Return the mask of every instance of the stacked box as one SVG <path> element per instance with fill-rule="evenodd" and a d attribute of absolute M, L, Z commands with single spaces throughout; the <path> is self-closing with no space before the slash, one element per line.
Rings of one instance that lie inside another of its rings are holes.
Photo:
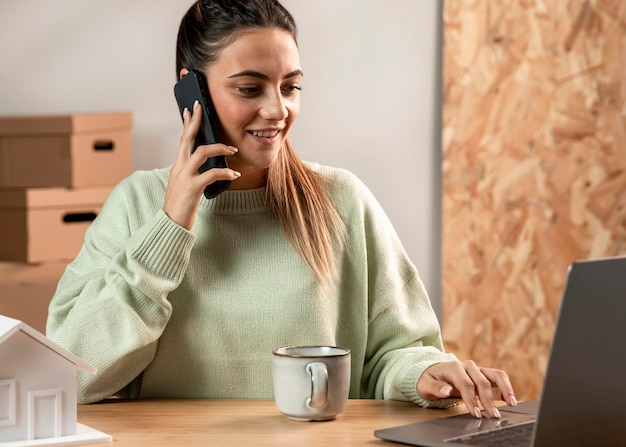
<path fill-rule="evenodd" d="M 0 262 L 0 314 L 8 316 L 25 322 L 32 327 L 45 334 L 45 329 L 50 299 L 56 290 L 58 282 L 66 268 L 67 262 L 61 261 L 59 262 L 50 262 L 39 264 L 30 264 L 14 262 Z"/>
<path fill-rule="evenodd" d="M 130 112 L 0 117 L 0 269 L 2 273 L 0 293 L 0 312 L 40 328 L 41 305 L 45 302 L 45 314 L 50 297 L 51 274 L 41 264 L 64 266 L 76 256 L 82 244 L 85 230 L 96 217 L 112 188 L 132 172 L 132 142 L 131 138 L 132 116 Z M 33 304 L 32 312 L 33 320 L 24 315 L 25 309 L 29 309 L 29 303 Z M 27 276 L 29 287 L 21 287 L 19 281 Z M 55 282 L 59 272 L 53 268 Z"/>
<path fill-rule="evenodd" d="M 19 188 L 58 187 L 76 188 L 88 186 L 113 186 L 130 173 L 132 168 L 131 134 L 132 116 L 129 112 L 119 113 L 0 118 L 0 188 Z"/>
<path fill-rule="evenodd" d="M 0 259 L 30 263 L 38 263 L 74 259 L 82 243 L 85 230 L 95 218 L 110 192 L 110 187 L 91 187 L 74 189 L 64 188 L 50 188 L 0 189 L 0 221 L 2 225 L 0 249 Z"/>
<path fill-rule="evenodd" d="M 90 220 L 94 218 L 113 186 L 132 172 L 131 129 L 133 116 L 128 112 L 65 115 L 0 117 L 0 219 L 3 229 L 0 233 L 0 260 L 33 263 L 72 259 L 80 249 L 84 232 Z"/>

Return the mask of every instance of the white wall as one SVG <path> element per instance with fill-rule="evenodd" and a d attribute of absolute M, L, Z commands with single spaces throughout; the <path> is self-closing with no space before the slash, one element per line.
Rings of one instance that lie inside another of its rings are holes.
<path fill-rule="evenodd" d="M 431 294 L 435 308 L 439 311 L 440 279 L 439 104 L 441 4 L 436 0 L 283 0 L 298 22 L 302 65 L 305 73 L 301 116 L 292 133 L 292 140 L 303 159 L 349 168 L 370 187 L 389 215 Z M 173 160 L 180 132 L 180 121 L 173 97 L 175 40 L 179 21 L 193 0 L 21 0 L 0 2 L 0 115 L 129 110 L 134 114 L 133 140 L 135 169 L 148 169 L 169 165 Z"/>

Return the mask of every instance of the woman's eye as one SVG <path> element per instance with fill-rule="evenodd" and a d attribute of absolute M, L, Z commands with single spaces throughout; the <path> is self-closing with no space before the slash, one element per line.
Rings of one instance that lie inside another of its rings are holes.
<path fill-rule="evenodd" d="M 250 97 L 255 96 L 259 94 L 261 90 L 259 87 L 252 87 L 254 86 L 249 87 L 239 86 L 241 87 L 237 87 L 238 92 L 244 96 L 246 96 Z"/>
<path fill-rule="evenodd" d="M 281 89 L 284 95 L 289 96 L 294 94 L 298 91 L 301 91 L 302 89 L 303 88 L 299 85 L 289 85 L 291 86 L 286 86 Z"/>
<path fill-rule="evenodd" d="M 263 88 L 258 86 L 237 86 L 237 92 L 242 96 L 251 98 L 259 96 L 263 94 Z M 296 84 L 281 87 L 281 91 L 284 96 L 290 96 L 301 90 L 301 86 Z"/>

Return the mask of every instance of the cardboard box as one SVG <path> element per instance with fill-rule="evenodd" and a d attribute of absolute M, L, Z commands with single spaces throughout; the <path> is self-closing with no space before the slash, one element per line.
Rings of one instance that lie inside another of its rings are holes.
<path fill-rule="evenodd" d="M 81 247 L 85 231 L 99 212 L 112 187 L 70 189 L 64 188 L 0 189 L 0 221 L 2 228 L 0 235 L 0 260 L 33 263 L 73 259 Z"/>
<path fill-rule="evenodd" d="M 0 314 L 8 316 L 23 321 L 44 334 L 49 304 L 56 290 L 58 283 L 68 263 L 62 262 L 33 265 L 17 263 L 0 262 Z"/>
<path fill-rule="evenodd" d="M 21 188 L 42 187 L 66 187 L 113 186 L 132 172 L 132 142 L 131 138 L 132 116 L 130 112 L 66 115 L 0 117 L 0 187 L 17 187 Z"/>

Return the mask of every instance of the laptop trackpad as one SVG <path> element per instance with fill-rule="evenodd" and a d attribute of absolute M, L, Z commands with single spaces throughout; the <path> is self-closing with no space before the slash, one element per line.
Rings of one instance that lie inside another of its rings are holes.
<path fill-rule="evenodd" d="M 496 430 L 511 425 L 527 423 L 535 420 L 539 403 L 532 401 L 520 403 L 517 407 L 504 406 L 499 408 L 502 416 L 500 419 L 487 418 L 477 419 L 472 415 L 464 414 L 384 429 L 375 431 L 376 437 L 390 441 L 416 445 L 434 445 L 451 438 L 482 432 Z"/>

